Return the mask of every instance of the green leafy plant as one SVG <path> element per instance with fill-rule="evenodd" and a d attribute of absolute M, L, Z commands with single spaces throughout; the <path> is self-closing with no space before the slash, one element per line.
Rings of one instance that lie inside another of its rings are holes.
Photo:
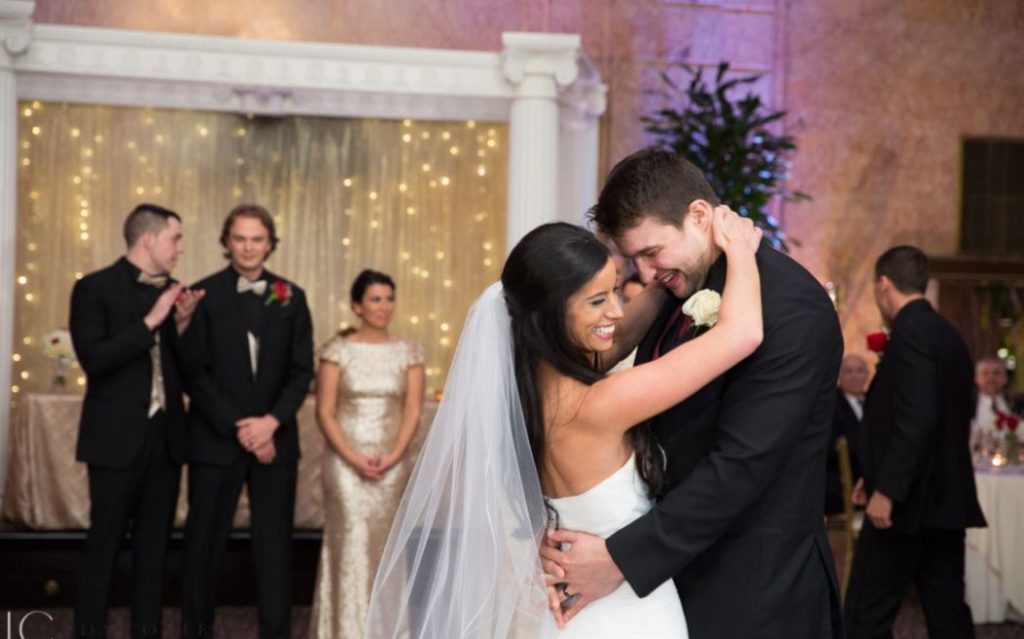
<path fill-rule="evenodd" d="M 683 156 L 700 168 L 719 197 L 735 211 L 753 220 L 765 233 L 774 246 L 788 252 L 790 245 L 799 246 L 799 241 L 787 237 L 767 208 L 775 196 L 790 201 L 809 200 L 810 196 L 798 190 L 790 191 L 785 188 L 790 157 L 796 148 L 793 136 L 776 134 L 770 125 L 781 120 L 787 112 L 769 110 L 759 96 L 749 90 L 739 99 L 731 98 L 731 93 L 758 80 L 759 75 L 726 78 L 730 63 L 722 62 L 718 66 L 712 87 L 706 83 L 702 69 L 679 64 L 691 76 L 687 86 L 680 86 L 665 70 L 661 74 L 663 87 L 651 93 L 660 97 L 665 107 L 641 119 L 656 145 Z"/>

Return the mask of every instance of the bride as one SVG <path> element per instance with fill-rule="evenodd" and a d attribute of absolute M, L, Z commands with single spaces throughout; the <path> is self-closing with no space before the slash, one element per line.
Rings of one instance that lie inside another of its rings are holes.
<path fill-rule="evenodd" d="M 672 581 L 640 600 L 625 583 L 608 597 L 588 605 L 561 631 L 559 599 L 574 596 L 545 584 L 537 552 L 545 526 L 569 528 L 608 536 L 648 510 L 663 481 L 664 461 L 644 421 L 686 398 L 752 353 L 762 341 L 760 282 L 754 257 L 762 232 L 724 206 L 716 208 L 712 222 L 714 242 L 725 252 L 729 267 L 717 325 L 656 360 L 607 377 L 602 373 L 634 348 L 652 320 L 664 293 L 657 284 L 648 286 L 623 315 L 615 292 L 616 270 L 606 247 L 584 229 L 562 223 L 542 225 L 525 236 L 510 253 L 500 280 L 485 291 L 470 310 L 450 371 L 442 401 L 401 503 L 375 579 L 366 626 L 366 638 L 445 639 L 467 637 L 687 637 L 685 618 Z"/>

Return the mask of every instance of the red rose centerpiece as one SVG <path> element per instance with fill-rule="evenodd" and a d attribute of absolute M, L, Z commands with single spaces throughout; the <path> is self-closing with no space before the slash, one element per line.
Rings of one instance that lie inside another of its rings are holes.
<path fill-rule="evenodd" d="M 1020 417 L 995 409 L 995 426 L 997 431 L 1006 431 L 1003 435 L 1003 448 L 1007 463 L 1011 465 L 1019 464 L 1022 462 L 1020 452 L 1020 441 L 1016 431 L 1020 423 Z"/>

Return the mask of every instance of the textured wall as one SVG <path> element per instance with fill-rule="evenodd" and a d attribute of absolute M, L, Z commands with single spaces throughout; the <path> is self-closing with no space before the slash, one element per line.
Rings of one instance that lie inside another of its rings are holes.
<path fill-rule="evenodd" d="M 797 135 L 800 151 L 794 164 L 792 185 L 814 195 L 813 202 L 787 206 L 782 217 L 789 233 L 804 243 L 794 254 L 821 279 L 837 281 L 845 298 L 844 325 L 849 346 L 862 351 L 862 334 L 877 329 L 879 321 L 870 296 L 870 269 L 876 255 L 895 242 L 913 242 L 936 254 L 956 251 L 959 213 L 960 138 L 970 134 L 1024 138 L 1024 5 L 1020 0 L 562 0 L 231 0 L 150 0 L 143 3 L 120 0 L 37 0 L 36 19 L 40 22 L 262 38 L 465 49 L 498 50 L 502 30 L 578 32 L 609 87 L 609 108 L 603 123 L 602 169 L 644 143 L 638 117 L 655 106 L 644 90 L 657 87 L 657 72 L 686 49 L 691 62 L 714 64 L 724 58 L 740 70 L 766 73 L 758 89 L 770 102 L 791 112 L 786 125 Z"/>
<path fill-rule="evenodd" d="M 811 203 L 789 208 L 785 219 L 788 230 L 806 243 L 795 255 L 818 275 L 838 282 L 846 298 L 844 329 L 849 347 L 863 351 L 863 335 L 880 327 L 870 287 L 874 258 L 894 243 L 913 243 L 931 254 L 948 255 L 957 252 L 959 234 L 961 141 L 964 136 L 1024 137 L 1024 2 L 1003 0 L 861 0 L 788 0 L 785 53 L 786 106 L 797 129 L 800 150 L 793 171 L 793 181 L 816 197 Z"/>
<path fill-rule="evenodd" d="M 609 105 L 602 152 L 604 165 L 644 144 L 637 117 L 652 106 L 644 91 L 658 86 L 657 72 L 687 49 L 691 61 L 713 64 L 727 58 L 738 68 L 769 73 L 759 89 L 771 99 L 776 63 L 775 0 L 761 2 L 664 0 L 394 0 L 379 2 L 360 0 L 238 0 L 217 3 L 204 0 L 152 0 L 142 3 L 119 0 L 38 0 L 35 15 L 37 22 L 257 38 L 476 50 L 500 50 L 502 31 L 532 31 L 578 33 L 609 87 Z"/>

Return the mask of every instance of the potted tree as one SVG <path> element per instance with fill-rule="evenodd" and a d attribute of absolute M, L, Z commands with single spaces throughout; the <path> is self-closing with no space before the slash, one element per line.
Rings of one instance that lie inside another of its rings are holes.
<path fill-rule="evenodd" d="M 781 120 L 787 112 L 769 110 L 758 95 L 749 90 L 738 99 L 733 97 L 740 89 L 758 81 L 759 74 L 727 78 L 729 63 L 723 62 L 718 65 L 712 87 L 705 81 L 704 70 L 680 64 L 690 77 L 689 83 L 682 87 L 665 71 L 661 72 L 662 87 L 653 93 L 661 98 L 664 107 L 641 119 L 655 144 L 683 156 L 701 169 L 719 197 L 740 214 L 750 218 L 760 227 L 775 247 L 788 252 L 789 245 L 799 246 L 799 242 L 787 237 L 768 208 L 774 197 L 789 201 L 808 200 L 810 196 L 800 191 L 786 189 L 789 159 L 797 147 L 792 136 L 775 132 L 771 125 Z"/>

